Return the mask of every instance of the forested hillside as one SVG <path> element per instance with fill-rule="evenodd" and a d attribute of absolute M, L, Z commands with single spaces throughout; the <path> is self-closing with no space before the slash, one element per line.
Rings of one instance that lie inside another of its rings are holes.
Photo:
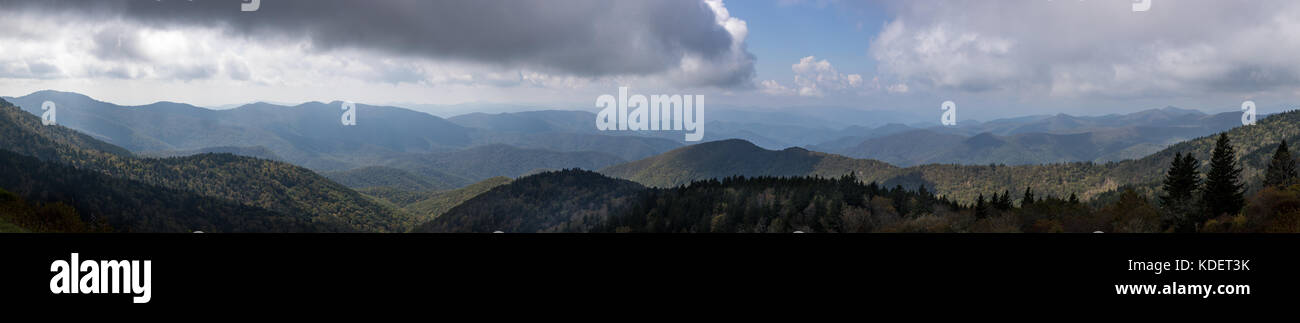
<path fill-rule="evenodd" d="M 427 222 L 444 214 L 454 207 L 463 203 L 496 187 L 510 183 L 512 179 L 504 177 L 495 177 L 457 189 L 451 190 L 439 191 L 428 193 L 426 198 L 403 206 L 404 210 L 413 215 L 412 227 Z"/>
<path fill-rule="evenodd" d="M 856 172 L 860 174 L 885 172 L 897 168 L 885 163 L 871 160 L 854 159 L 836 155 L 810 151 L 799 148 L 791 148 L 779 151 L 766 150 L 746 141 L 732 139 L 700 144 L 681 148 L 653 157 L 633 162 L 616 165 L 602 169 L 601 173 L 614 177 L 628 179 L 648 186 L 667 187 L 682 185 L 692 181 L 733 176 L 803 176 L 808 175 L 837 176 Z"/>
<path fill-rule="evenodd" d="M 1063 196 L 1075 194 L 1082 199 L 1087 200 L 1128 185 L 1144 196 L 1153 197 L 1158 193 L 1158 184 L 1176 152 L 1190 153 L 1206 165 L 1214 140 L 1211 135 L 1173 145 L 1145 158 L 1108 163 L 1084 162 L 1009 166 L 997 164 L 977 165 L 932 164 L 903 168 L 894 167 L 880 162 L 798 150 L 770 151 L 739 141 L 710 142 L 681 148 L 658 156 L 605 168 L 601 173 L 656 187 L 671 187 L 695 181 L 736 175 L 751 176 L 794 176 L 805 175 L 838 176 L 853 173 L 861 180 L 878 182 L 886 186 L 902 185 L 910 190 L 924 185 L 941 195 L 966 203 L 973 202 L 979 193 L 1003 190 L 1015 191 L 1031 188 L 1044 194 Z M 1296 142 L 1300 137 L 1300 110 L 1263 117 L 1256 125 L 1233 128 L 1227 132 L 1237 150 L 1237 156 L 1242 163 L 1244 180 L 1252 191 L 1258 187 L 1268 157 L 1282 139 Z M 915 142 L 915 149 L 926 149 L 926 141 Z"/>
<path fill-rule="evenodd" d="M 67 165 L 80 170 L 102 174 L 107 176 L 230 201 L 295 217 L 311 218 L 312 222 L 343 225 L 359 231 L 400 231 L 404 213 L 384 207 L 355 192 L 303 168 L 275 161 L 224 154 L 205 154 L 179 158 L 143 159 L 133 157 L 126 150 L 102 142 L 60 126 L 43 126 L 38 117 L 25 112 L 6 102 L 0 101 L 0 147 L 18 154 L 36 157 L 43 161 Z M 234 211 L 223 216 L 242 216 Z M 81 194 L 97 194 L 93 190 Z"/>
<path fill-rule="evenodd" d="M 507 185 L 498 186 L 455 207 L 449 212 L 415 228 L 414 232 L 582 232 L 591 230 L 605 217 L 621 211 L 644 187 L 632 182 L 609 178 L 593 172 L 578 170 L 565 170 L 542 173 L 518 179 Z"/>
<path fill-rule="evenodd" d="M 4 219 L 33 232 L 82 232 L 105 231 L 139 232 L 339 232 L 355 230 L 347 225 L 330 221 L 316 221 L 305 215 L 291 216 L 230 201 L 108 176 L 16 154 L 6 150 L 0 150 L 0 185 L 14 192 L 0 192 L 0 202 L 9 202 L 13 205 L 32 204 L 25 210 L 21 207 L 1 207 Z"/>
<path fill-rule="evenodd" d="M 959 203 L 934 194 L 923 186 L 915 190 L 866 183 L 855 177 L 732 177 L 704 180 L 673 188 L 640 188 L 630 183 L 577 169 L 525 177 L 472 199 L 417 229 L 422 232 L 631 232 L 662 233 L 775 233 L 808 232 L 839 233 L 873 232 L 977 233 L 981 232 L 1078 233 L 1105 232 L 1134 233 L 1187 232 L 1300 232 L 1300 185 L 1270 187 L 1248 197 L 1238 210 L 1213 217 L 1192 207 L 1195 217 L 1181 217 L 1182 204 L 1161 204 L 1129 188 L 1109 194 L 1103 203 L 1086 203 L 1074 195 L 1062 196 L 1039 193 L 1032 190 L 980 192 L 973 203 Z M 1294 173 L 1288 181 L 1296 183 Z"/>

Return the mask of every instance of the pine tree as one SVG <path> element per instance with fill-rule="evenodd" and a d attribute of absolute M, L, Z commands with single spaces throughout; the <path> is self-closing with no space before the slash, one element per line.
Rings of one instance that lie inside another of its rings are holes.
<path fill-rule="evenodd" d="M 1068 202 L 1071 204 L 1079 204 L 1080 202 L 1076 194 L 1072 192 L 1068 199 Z"/>
<path fill-rule="evenodd" d="M 1177 153 L 1165 178 L 1163 188 L 1165 193 L 1159 197 L 1162 206 L 1165 211 L 1163 221 L 1166 228 L 1173 228 L 1179 232 L 1191 232 L 1195 230 L 1195 225 L 1189 225 L 1189 220 L 1196 218 L 1198 212 L 1195 193 L 1201 186 L 1200 174 L 1198 170 L 1200 166 L 1199 161 L 1191 153 L 1184 155 Z"/>
<path fill-rule="evenodd" d="M 1297 175 L 1296 164 L 1289 151 L 1286 141 L 1283 140 L 1275 152 L 1265 174 L 1265 186 L 1287 186 L 1296 183 Z"/>
<path fill-rule="evenodd" d="M 1242 170 L 1237 166 L 1235 152 L 1226 133 L 1220 135 L 1212 153 L 1210 169 L 1207 173 L 1203 198 L 1208 216 L 1235 215 L 1245 206 L 1243 186 L 1239 181 Z M 1194 219 L 1199 221 L 1205 219 Z"/>
<path fill-rule="evenodd" d="M 982 193 L 978 195 L 974 209 L 975 209 L 975 215 L 976 219 L 982 219 L 987 217 L 988 213 L 987 206 L 983 195 Z"/>
<path fill-rule="evenodd" d="M 1160 197 L 1161 201 L 1165 206 L 1169 206 L 1188 203 L 1193 197 L 1195 192 L 1200 188 L 1199 161 L 1191 154 L 1183 155 L 1177 152 L 1175 157 L 1168 172 L 1163 186 L 1165 194 Z"/>
<path fill-rule="evenodd" d="M 934 197 L 926 188 L 924 184 L 921 184 L 918 189 L 917 193 L 919 201 L 918 210 L 917 209 L 918 214 L 932 214 L 934 210 Z"/>
<path fill-rule="evenodd" d="M 1033 204 L 1035 202 L 1035 198 L 1029 187 L 1026 187 L 1022 200 L 1021 208 L 1026 207 Z"/>

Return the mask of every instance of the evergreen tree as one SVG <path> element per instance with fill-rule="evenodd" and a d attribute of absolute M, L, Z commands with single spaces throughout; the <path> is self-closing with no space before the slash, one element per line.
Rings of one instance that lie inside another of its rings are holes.
<path fill-rule="evenodd" d="M 1003 211 L 1010 210 L 1013 206 L 1010 198 L 1010 194 L 1009 190 L 1004 190 L 1000 198 L 997 202 L 997 208 Z"/>
<path fill-rule="evenodd" d="M 1160 196 L 1161 202 L 1166 206 L 1170 206 L 1189 202 L 1200 187 L 1199 162 L 1192 154 L 1182 155 L 1181 153 L 1177 153 L 1168 172 L 1163 184 L 1164 194 Z"/>
<path fill-rule="evenodd" d="M 975 205 L 975 215 L 976 219 L 982 219 L 988 217 L 988 212 L 986 202 L 982 193 L 978 195 Z"/>
<path fill-rule="evenodd" d="M 1208 216 L 1217 216 L 1225 214 L 1235 215 L 1245 206 L 1243 186 L 1239 181 L 1242 170 L 1237 165 L 1235 152 L 1226 133 L 1219 136 L 1212 154 L 1210 168 L 1207 174 L 1203 198 Z"/>
<path fill-rule="evenodd" d="M 1068 199 L 1068 202 L 1071 204 L 1079 204 L 1080 202 L 1076 194 L 1072 192 Z"/>
<path fill-rule="evenodd" d="M 1284 139 L 1276 150 L 1265 174 L 1265 186 L 1288 186 L 1295 183 L 1297 177 L 1296 164 L 1289 151 L 1286 141 Z"/>
<path fill-rule="evenodd" d="M 1199 161 L 1190 153 L 1185 155 L 1177 153 L 1170 167 L 1163 185 L 1164 195 L 1158 196 L 1165 211 L 1162 221 L 1165 227 L 1172 228 L 1179 232 L 1194 232 L 1195 226 L 1189 224 L 1189 220 L 1195 222 L 1198 212 L 1195 193 L 1201 186 L 1200 174 L 1198 170 L 1200 166 Z"/>
<path fill-rule="evenodd" d="M 926 188 L 924 184 L 921 184 L 917 190 L 918 200 L 918 214 L 932 214 L 934 210 L 934 197 Z"/>
<path fill-rule="evenodd" d="M 1026 187 L 1022 200 L 1021 208 L 1026 207 L 1033 204 L 1035 202 L 1035 198 L 1030 188 Z"/>

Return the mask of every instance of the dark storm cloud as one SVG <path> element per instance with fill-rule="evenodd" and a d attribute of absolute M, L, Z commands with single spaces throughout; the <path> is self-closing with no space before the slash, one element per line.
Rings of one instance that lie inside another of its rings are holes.
<path fill-rule="evenodd" d="M 228 33 L 262 41 L 309 39 L 315 51 L 354 48 L 374 50 L 397 55 L 469 61 L 509 67 L 525 67 L 584 76 L 643 75 L 664 72 L 677 67 L 686 54 L 717 62 L 734 57 L 749 57 L 749 53 L 732 53 L 732 35 L 718 25 L 709 6 L 698 0 L 393 0 L 371 1 L 345 0 L 262 0 L 258 12 L 240 12 L 238 0 L 184 0 L 18 1 L 0 0 L 4 7 L 62 15 L 75 15 L 87 19 L 123 19 L 155 27 L 197 26 L 222 28 Z M 746 62 L 731 75 L 713 76 L 728 86 L 748 82 L 752 74 L 752 62 Z M 114 46 L 100 54 L 131 56 L 117 45 L 118 38 L 105 35 L 103 42 Z"/>

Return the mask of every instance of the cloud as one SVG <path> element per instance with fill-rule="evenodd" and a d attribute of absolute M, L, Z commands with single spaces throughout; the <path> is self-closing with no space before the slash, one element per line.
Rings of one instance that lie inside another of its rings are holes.
<path fill-rule="evenodd" d="M 1110 97 L 1194 96 L 1209 92 L 1238 93 L 1286 92 L 1300 86 L 1300 67 L 1294 58 L 1300 47 L 1300 2 L 1276 0 L 1241 2 L 1206 0 L 1158 1 L 1148 12 L 1133 12 L 1126 1 L 894 1 L 885 6 L 896 15 L 871 41 L 869 55 L 878 62 L 878 72 L 882 78 L 896 79 L 913 90 L 922 89 L 945 92 L 1025 94 L 1053 97 Z"/>
<path fill-rule="evenodd" d="M 859 74 L 844 74 L 839 72 L 825 59 L 819 61 L 813 56 L 807 56 L 791 66 L 792 71 L 794 74 L 793 87 L 787 87 L 774 80 L 767 80 L 760 82 L 759 89 L 765 93 L 775 95 L 795 95 L 813 97 L 823 97 L 829 92 L 846 92 L 864 87 L 863 77 Z"/>
<path fill-rule="evenodd" d="M 99 61 L 126 62 L 148 62 L 153 54 L 142 30 L 170 32 L 220 31 L 207 46 L 273 47 L 291 45 L 308 54 L 365 53 L 389 59 L 487 66 L 499 70 L 512 70 L 516 81 L 521 70 L 581 77 L 661 76 L 689 86 L 737 87 L 752 84 L 754 57 L 745 48 L 746 22 L 729 15 L 721 0 L 655 0 L 633 1 L 573 0 L 430 1 L 422 0 L 359 1 L 347 0 L 287 0 L 263 1 L 257 12 L 240 12 L 239 1 L 146 1 L 108 0 L 89 2 L 0 0 L 10 17 L 68 21 L 94 31 L 86 50 Z M 422 78 L 411 73 L 380 71 L 395 81 L 411 81 Z M 227 68 L 235 79 L 245 78 L 245 70 Z M 177 75 L 198 76 L 193 68 Z M 219 53 L 217 48 L 199 48 Z"/>

